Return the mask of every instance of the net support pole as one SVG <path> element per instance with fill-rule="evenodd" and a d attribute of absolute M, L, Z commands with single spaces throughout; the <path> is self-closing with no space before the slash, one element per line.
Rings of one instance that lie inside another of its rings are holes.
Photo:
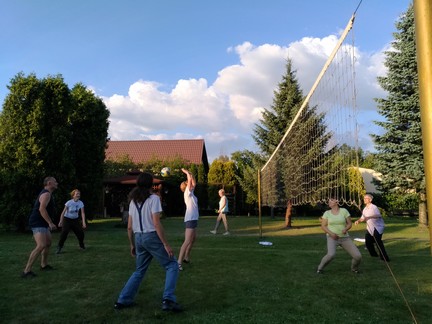
<path fill-rule="evenodd" d="M 432 254 L 432 86 L 431 88 L 432 81 L 432 4 L 430 0 L 414 0 L 414 11 L 416 39 L 416 48 L 417 54 L 420 103 L 421 127 L 422 131 L 423 149 L 425 176 L 426 182 L 427 206 L 431 256 Z"/>
<path fill-rule="evenodd" d="M 261 197 L 261 176 L 260 171 L 258 168 L 257 175 L 257 181 L 258 197 L 257 195 L 258 201 L 258 213 L 259 231 L 259 237 L 262 238 L 262 222 Z"/>

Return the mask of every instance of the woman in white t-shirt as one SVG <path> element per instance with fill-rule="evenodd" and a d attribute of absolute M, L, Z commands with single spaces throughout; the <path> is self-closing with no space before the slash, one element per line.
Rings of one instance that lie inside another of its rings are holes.
<path fill-rule="evenodd" d="M 196 185 L 196 181 L 194 177 L 191 172 L 187 170 L 182 168 L 182 172 L 186 174 L 187 180 L 181 183 L 180 188 L 184 194 L 184 198 L 186 209 L 184 220 L 185 226 L 185 238 L 184 242 L 181 247 L 178 260 L 178 266 L 180 271 L 183 271 L 182 262 L 189 263 L 190 261 L 190 255 L 192 247 L 196 239 L 196 230 L 199 216 L 198 203 L 197 197 L 194 194 L 194 190 Z"/>
<path fill-rule="evenodd" d="M 80 199 L 80 192 L 78 189 L 74 189 L 71 193 L 72 199 L 66 202 L 62 213 L 60 219 L 58 226 L 62 228 L 62 230 L 56 253 L 59 254 L 62 250 L 69 233 L 72 230 L 76 236 L 79 242 L 80 249 L 85 251 L 84 236 L 84 230 L 86 227 L 86 223 L 84 207 L 84 203 Z M 80 221 L 80 215 L 81 217 L 81 224 Z"/>
<path fill-rule="evenodd" d="M 160 220 L 162 209 L 160 197 L 152 192 L 153 180 L 153 176 L 149 173 L 141 173 L 137 179 L 137 186 L 133 189 L 129 195 L 130 203 L 129 208 L 128 227 L 127 229 L 131 255 L 136 258 L 136 269 L 129 278 L 122 290 L 114 306 L 118 310 L 134 306 L 134 301 L 140 285 L 153 258 L 156 259 L 165 271 L 165 283 L 162 301 L 162 311 L 169 311 L 178 312 L 183 309 L 176 301 L 175 291 L 179 272 L 176 259 L 172 250 L 165 236 L 165 232 Z"/>
<path fill-rule="evenodd" d="M 218 218 L 217 216 L 216 224 L 214 230 L 210 231 L 210 233 L 215 234 L 217 234 L 217 231 L 219 226 L 222 220 L 225 230 L 225 231 L 223 235 L 229 235 L 228 224 L 226 215 L 229 210 L 228 207 L 228 200 L 225 194 L 225 190 L 221 188 L 218 192 L 218 193 L 220 197 L 218 213 Z"/>

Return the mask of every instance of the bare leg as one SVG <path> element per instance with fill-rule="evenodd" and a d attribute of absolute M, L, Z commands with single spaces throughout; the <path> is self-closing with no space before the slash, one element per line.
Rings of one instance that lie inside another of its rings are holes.
<path fill-rule="evenodd" d="M 179 264 L 181 265 L 182 262 L 185 257 L 189 257 L 190 255 L 190 251 L 192 247 L 193 243 L 195 239 L 195 229 L 190 228 L 186 228 L 185 231 L 185 240 L 181 247 L 179 254 L 178 261 Z"/>
<path fill-rule="evenodd" d="M 36 260 L 45 248 L 46 247 L 46 243 L 47 235 L 44 233 L 37 233 L 33 235 L 33 236 L 36 243 L 36 246 L 30 255 L 24 271 L 26 273 L 30 272 L 32 268 L 32 266 Z"/>
<path fill-rule="evenodd" d="M 191 229 L 191 237 L 190 244 L 187 246 L 186 251 L 184 258 L 184 259 L 188 261 L 190 260 L 190 256 L 191 250 L 196 238 L 196 231 L 195 229 Z"/>
<path fill-rule="evenodd" d="M 228 225 L 227 221 L 226 214 L 222 213 L 221 216 L 225 229 L 225 232 L 228 232 Z"/>
<path fill-rule="evenodd" d="M 213 234 L 216 234 L 220 224 L 222 215 L 223 214 L 219 213 L 217 218 L 216 221 L 215 227 L 213 231 L 209 231 Z"/>
<path fill-rule="evenodd" d="M 48 231 L 45 236 L 46 241 L 45 242 L 45 247 L 42 251 L 41 256 L 41 267 L 45 267 L 48 263 L 48 257 L 51 245 L 52 245 L 52 236 L 50 231 Z"/>

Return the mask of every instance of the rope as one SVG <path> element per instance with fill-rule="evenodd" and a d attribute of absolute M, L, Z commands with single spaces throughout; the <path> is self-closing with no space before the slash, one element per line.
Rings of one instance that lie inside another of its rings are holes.
<path fill-rule="evenodd" d="M 377 246 L 381 257 L 383 257 L 383 261 L 384 261 L 396 285 L 409 312 L 410 312 L 413 322 L 417 324 L 418 323 L 414 314 L 405 295 L 398 282 L 387 260 L 383 256 L 385 255 L 384 254 L 379 245 L 375 237 L 375 235 L 372 235 Z"/>

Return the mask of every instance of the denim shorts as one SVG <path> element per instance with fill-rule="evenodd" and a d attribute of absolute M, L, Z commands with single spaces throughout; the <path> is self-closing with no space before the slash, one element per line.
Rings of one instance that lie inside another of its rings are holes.
<path fill-rule="evenodd" d="M 192 220 L 190 221 L 186 221 L 185 224 L 185 228 L 188 228 L 193 229 L 197 227 L 198 221 L 199 220 Z"/>
<path fill-rule="evenodd" d="M 41 233 L 43 234 L 47 234 L 49 232 L 49 228 L 47 227 L 32 227 L 33 234 Z"/>

